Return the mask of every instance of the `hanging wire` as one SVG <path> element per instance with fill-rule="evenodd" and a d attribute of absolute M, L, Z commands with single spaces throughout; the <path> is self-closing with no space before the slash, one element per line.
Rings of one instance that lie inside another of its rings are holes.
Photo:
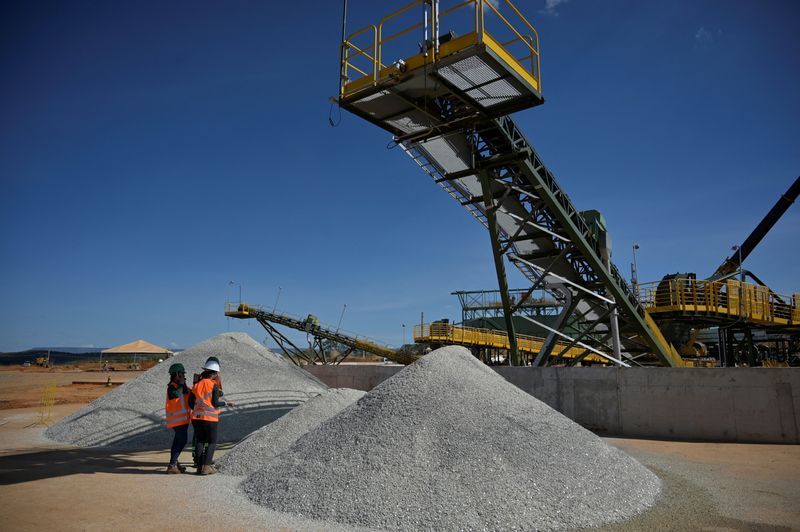
<path fill-rule="evenodd" d="M 344 63 L 345 49 L 344 45 L 346 37 L 347 6 L 348 0 L 343 0 L 342 28 L 342 32 L 340 44 L 340 64 L 338 80 L 337 94 L 340 93 L 346 74 L 344 71 Z M 333 99 L 332 97 L 329 112 L 328 120 L 331 127 L 336 127 L 340 124 L 342 120 L 341 105 L 338 99 Z M 336 105 L 338 109 L 338 116 L 334 122 L 333 111 L 334 105 Z"/>
<path fill-rule="evenodd" d="M 336 127 L 341 124 L 342 118 L 341 108 L 337 101 L 336 102 L 333 98 L 330 105 L 328 120 L 331 127 Z M 337 111 L 337 116 L 334 121 L 334 107 Z"/>

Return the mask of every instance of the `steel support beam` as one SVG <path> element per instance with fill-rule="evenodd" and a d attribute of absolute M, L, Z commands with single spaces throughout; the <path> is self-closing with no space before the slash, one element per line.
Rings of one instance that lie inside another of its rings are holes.
<path fill-rule="evenodd" d="M 561 291 L 565 298 L 565 304 L 562 312 L 557 319 L 555 325 L 555 329 L 561 329 L 565 322 L 568 316 L 572 314 L 579 299 L 573 297 L 572 293 L 568 288 L 564 287 Z M 544 366 L 546 361 L 548 360 L 556 341 L 556 337 L 555 333 L 551 331 L 546 338 L 541 350 L 534 360 L 532 366 Z"/>
<path fill-rule="evenodd" d="M 510 365 L 515 366 L 520 365 L 520 360 L 509 294 L 504 262 L 496 219 L 496 214 L 489 176 L 486 170 L 481 170 L 479 174 L 484 197 L 484 210 L 488 227 L 495 266 L 504 314 L 510 349 Z"/>

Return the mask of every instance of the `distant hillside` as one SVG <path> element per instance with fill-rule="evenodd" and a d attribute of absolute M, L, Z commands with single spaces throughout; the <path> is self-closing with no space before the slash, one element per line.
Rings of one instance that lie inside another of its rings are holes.
<path fill-rule="evenodd" d="M 37 357 L 48 356 L 48 351 L 50 355 L 51 364 L 63 364 L 73 362 L 99 360 L 101 351 L 107 348 L 63 347 L 36 347 L 24 351 L 14 352 L 0 353 L 0 365 L 9 365 L 22 364 L 27 361 L 32 363 Z"/>
<path fill-rule="evenodd" d="M 101 357 L 101 351 L 108 348 L 103 347 L 97 348 L 73 347 L 38 347 L 29 349 L 24 351 L 0 353 L 0 365 L 15 365 L 22 364 L 27 361 L 33 363 L 37 357 L 46 357 L 50 352 L 50 358 L 51 364 L 66 364 L 74 362 L 89 361 L 100 361 Z M 174 354 L 183 350 L 181 349 L 173 349 Z M 117 356 L 111 360 L 118 360 L 121 358 Z"/>

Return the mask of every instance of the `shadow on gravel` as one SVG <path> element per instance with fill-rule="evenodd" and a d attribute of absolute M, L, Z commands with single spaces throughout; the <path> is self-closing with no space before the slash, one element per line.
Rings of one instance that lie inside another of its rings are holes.
<path fill-rule="evenodd" d="M 82 440 L 75 440 L 70 438 L 52 437 L 51 428 L 60 432 L 69 431 L 69 423 L 83 423 L 82 431 L 86 425 L 88 420 L 92 419 L 93 412 L 87 412 L 73 419 L 68 418 L 51 427 L 45 434 L 52 439 L 63 443 L 76 444 L 82 447 L 97 447 L 115 450 L 119 452 L 135 451 L 161 450 L 170 448 L 174 432 L 163 425 L 163 416 L 155 413 L 143 413 L 132 409 L 112 408 L 100 408 L 98 413 L 108 410 L 119 416 L 120 412 L 125 412 L 124 420 L 113 426 L 104 420 L 98 421 L 99 428 L 83 435 Z M 296 401 L 270 401 L 255 405 L 247 405 L 225 410 L 220 417 L 219 438 L 220 443 L 237 442 L 254 431 L 278 419 L 300 404 Z M 190 443 L 193 432 L 190 426 L 189 433 Z"/>
<path fill-rule="evenodd" d="M 50 478 L 79 474 L 109 473 L 122 474 L 164 474 L 164 465 L 150 461 L 139 459 L 134 455 L 97 449 L 66 449 L 62 450 L 51 450 L 21 454 L 0 456 L 0 485 L 10 485 Z"/>

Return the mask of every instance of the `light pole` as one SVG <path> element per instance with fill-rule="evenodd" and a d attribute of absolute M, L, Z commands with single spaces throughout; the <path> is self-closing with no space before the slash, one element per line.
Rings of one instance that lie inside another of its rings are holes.
<path fill-rule="evenodd" d="M 242 288 L 241 283 L 237 283 L 233 281 L 229 281 L 229 286 L 233 286 L 238 285 L 239 291 L 239 303 L 241 306 L 242 300 Z"/>
<path fill-rule="evenodd" d="M 738 265 L 740 273 L 740 286 L 739 290 L 740 304 L 740 319 L 744 320 L 745 308 L 745 304 L 744 297 L 745 293 L 744 288 L 745 279 L 743 266 L 742 261 L 742 253 L 741 246 L 737 245 L 733 245 L 731 249 L 738 253 Z"/>
<path fill-rule="evenodd" d="M 341 324 L 343 319 L 344 314 L 346 310 L 346 304 L 344 304 L 343 306 L 342 313 L 341 311 L 339 322 L 338 321 L 336 332 L 338 333 L 340 329 Z"/>
<path fill-rule="evenodd" d="M 276 311 L 280 296 L 281 295 L 282 287 L 279 286 L 277 295 L 273 309 L 272 313 L 274 314 Z"/>
<path fill-rule="evenodd" d="M 406 326 L 403 322 L 402 326 L 403 334 L 403 344 L 401 345 L 405 346 L 406 344 Z"/>
<path fill-rule="evenodd" d="M 631 266 L 632 283 L 633 287 L 634 293 L 637 299 L 639 298 L 638 273 L 637 263 L 636 258 L 636 252 L 640 247 L 638 243 L 634 243 L 632 247 L 633 258 L 633 262 Z"/>

